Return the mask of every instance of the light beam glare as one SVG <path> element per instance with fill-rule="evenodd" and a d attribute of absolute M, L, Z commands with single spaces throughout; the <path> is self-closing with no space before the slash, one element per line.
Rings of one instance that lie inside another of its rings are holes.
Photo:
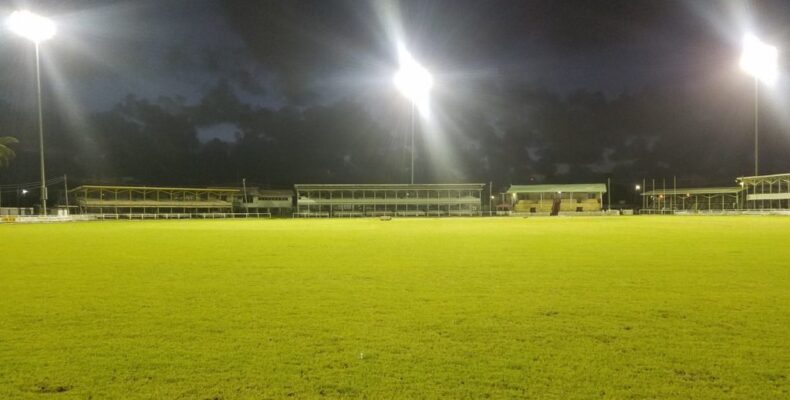
<path fill-rule="evenodd" d="M 426 68 L 419 64 L 405 48 L 402 43 L 398 43 L 398 51 L 400 64 L 400 68 L 396 73 L 394 77 L 394 83 L 400 92 L 413 103 L 422 116 L 427 117 L 430 111 L 429 97 L 430 91 L 433 86 L 433 78 Z"/>

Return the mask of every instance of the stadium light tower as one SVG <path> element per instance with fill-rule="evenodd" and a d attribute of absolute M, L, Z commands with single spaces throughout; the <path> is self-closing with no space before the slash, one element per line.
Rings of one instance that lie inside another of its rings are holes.
<path fill-rule="evenodd" d="M 419 112 L 421 116 L 427 116 L 429 112 L 429 94 L 433 84 L 433 78 L 427 69 L 418 63 L 402 44 L 399 44 L 398 49 L 400 67 L 394 77 L 394 83 L 396 87 L 411 103 L 411 184 L 414 184 L 414 155 L 415 107 Z"/>
<path fill-rule="evenodd" d="M 752 34 L 745 34 L 743 40 L 743 48 L 740 61 L 740 67 L 754 78 L 754 104 L 755 108 L 754 123 L 754 174 L 759 175 L 759 144 L 758 140 L 759 124 L 759 83 L 762 82 L 771 87 L 776 81 L 778 77 L 778 68 L 777 63 L 778 55 L 778 51 L 776 47 L 764 43 Z"/>
<path fill-rule="evenodd" d="M 40 161 L 41 189 L 41 215 L 47 215 L 47 191 L 45 175 L 44 147 L 43 136 L 43 117 L 42 110 L 39 45 L 42 42 L 52 38 L 56 31 L 55 25 L 53 21 L 45 17 L 38 15 L 26 10 L 12 12 L 7 21 L 8 28 L 16 34 L 33 42 L 35 46 L 38 114 L 39 141 Z"/>

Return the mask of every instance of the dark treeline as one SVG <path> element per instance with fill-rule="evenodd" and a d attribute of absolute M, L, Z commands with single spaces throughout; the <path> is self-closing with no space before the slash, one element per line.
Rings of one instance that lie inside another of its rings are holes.
<path fill-rule="evenodd" d="M 73 183 L 173 185 L 238 185 L 242 178 L 259 185 L 285 188 L 295 183 L 408 182 L 408 158 L 404 126 L 387 122 L 398 118 L 376 118 L 362 101 L 342 100 L 319 106 L 275 109 L 251 106 L 240 101 L 229 84 L 219 83 L 198 102 L 190 104 L 179 98 L 143 99 L 130 96 L 107 111 L 75 116 L 73 108 L 49 98 L 46 102 L 46 147 L 48 176 L 68 174 Z M 747 88 L 691 87 L 648 90 L 610 100 L 598 93 L 579 92 L 562 96 L 525 86 L 489 90 L 485 112 L 478 102 L 444 99 L 443 108 L 453 124 L 446 131 L 447 152 L 451 153 L 456 163 L 437 164 L 425 140 L 418 140 L 417 181 L 493 181 L 499 185 L 534 182 L 604 181 L 608 177 L 623 185 L 651 178 L 678 176 L 682 185 L 731 184 L 733 177 L 752 172 L 752 101 Z M 4 101 L 0 105 L 0 133 L 20 138 L 17 159 L 0 172 L 0 182 L 5 184 L 38 180 L 38 147 L 33 110 Z M 790 172 L 790 134 L 766 107 L 761 138 L 762 172 Z M 218 124 L 233 126 L 233 136 L 224 140 L 199 140 L 199 131 Z"/>

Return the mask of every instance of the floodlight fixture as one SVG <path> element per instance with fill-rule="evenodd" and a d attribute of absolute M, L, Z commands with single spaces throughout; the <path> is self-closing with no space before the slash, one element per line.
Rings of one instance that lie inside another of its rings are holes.
<path fill-rule="evenodd" d="M 6 22 L 9 29 L 16 34 L 33 42 L 35 50 L 35 70 L 37 94 L 38 114 L 39 148 L 41 185 L 40 192 L 41 207 L 40 211 L 41 215 L 47 215 L 47 205 L 46 203 L 48 198 L 45 175 L 44 143 L 43 134 L 43 118 L 41 88 L 40 57 L 40 43 L 52 38 L 56 32 L 56 28 L 54 22 L 48 18 L 38 15 L 27 10 L 19 10 L 13 12 L 8 18 Z"/>
<path fill-rule="evenodd" d="M 415 108 L 424 117 L 428 116 L 429 112 L 429 94 L 433 84 L 433 78 L 426 68 L 419 64 L 405 47 L 402 43 L 398 43 L 399 69 L 394 75 L 393 82 L 396 87 L 411 103 L 411 163 L 410 172 L 411 176 L 410 183 L 414 185 L 414 164 L 415 146 L 414 142 L 415 120 L 414 116 Z"/>
<path fill-rule="evenodd" d="M 20 10 L 12 13 L 8 19 L 7 24 L 10 30 L 16 34 L 29 40 L 37 44 L 52 38 L 56 32 L 56 28 L 53 21 L 45 17 L 38 15 L 27 10 Z"/>
<path fill-rule="evenodd" d="M 395 74 L 393 81 L 396 87 L 417 109 L 422 116 L 427 116 L 429 112 L 429 95 L 430 91 L 433 86 L 433 79 L 429 71 L 423 66 L 418 63 L 411 54 L 402 44 L 398 44 L 399 65 L 399 69 Z"/>
<path fill-rule="evenodd" d="M 754 149 L 754 175 L 759 175 L 759 94 L 759 81 L 771 87 L 776 81 L 778 77 L 778 51 L 776 47 L 767 44 L 763 42 L 753 34 L 748 33 L 743 36 L 743 49 L 740 61 L 740 67 L 754 78 L 754 103 L 755 107 L 754 124 L 754 140 L 755 144 Z"/>
<path fill-rule="evenodd" d="M 776 47 L 767 44 L 763 42 L 753 34 L 745 34 L 743 40 L 743 48 L 740 61 L 740 67 L 746 72 L 751 75 L 756 79 L 768 85 L 772 85 L 776 82 L 778 75 L 778 51 Z"/>

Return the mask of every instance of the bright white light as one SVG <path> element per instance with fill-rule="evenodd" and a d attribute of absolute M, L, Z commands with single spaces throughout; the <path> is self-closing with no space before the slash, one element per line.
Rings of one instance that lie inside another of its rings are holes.
<path fill-rule="evenodd" d="M 16 34 L 37 43 L 47 40 L 53 37 L 56 31 L 55 24 L 49 19 L 38 15 L 26 10 L 22 10 L 13 12 L 7 21 L 8 27 Z"/>
<path fill-rule="evenodd" d="M 402 44 L 398 46 L 400 68 L 394 76 L 394 84 L 403 95 L 410 100 L 422 115 L 427 116 L 429 112 L 429 92 L 433 85 L 433 81 L 432 77 L 426 68 L 420 65 L 406 49 Z"/>
<path fill-rule="evenodd" d="M 639 184 L 635 185 L 635 190 L 637 191 L 641 190 L 641 185 L 637 185 Z"/>
<path fill-rule="evenodd" d="M 21 193 L 23 194 L 23 195 L 28 193 L 28 191 L 26 189 L 22 189 Z"/>
<path fill-rule="evenodd" d="M 755 36 L 751 34 L 745 34 L 743 40 L 743 50 L 740 61 L 740 67 L 745 71 L 759 80 L 766 84 L 771 85 L 777 80 L 778 74 L 778 68 L 777 64 L 778 56 L 778 51 L 776 47 L 767 44 L 761 41 Z"/>

